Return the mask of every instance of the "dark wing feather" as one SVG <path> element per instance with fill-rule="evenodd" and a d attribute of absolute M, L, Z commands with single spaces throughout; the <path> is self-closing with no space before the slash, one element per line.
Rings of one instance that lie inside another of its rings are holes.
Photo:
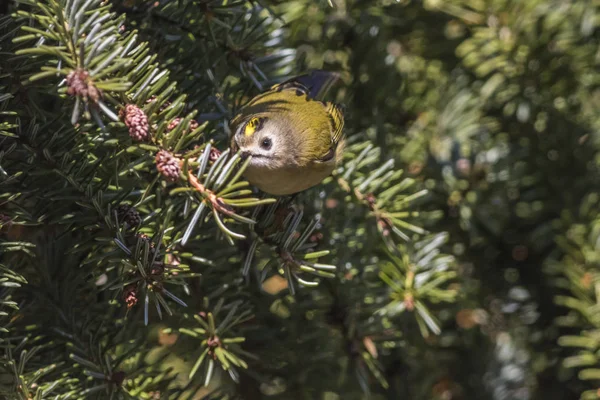
<path fill-rule="evenodd" d="M 318 100 L 322 100 L 333 84 L 338 80 L 340 75 L 337 73 L 320 70 L 316 70 L 309 73 L 298 76 L 290 79 L 272 87 L 271 90 L 281 91 L 279 90 L 293 89 L 298 90 L 312 98 Z"/>

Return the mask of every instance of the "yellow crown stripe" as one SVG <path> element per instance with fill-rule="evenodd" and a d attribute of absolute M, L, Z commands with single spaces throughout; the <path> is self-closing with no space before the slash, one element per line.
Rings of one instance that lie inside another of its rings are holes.
<path fill-rule="evenodd" d="M 256 118 L 253 118 L 246 124 L 244 132 L 245 136 L 250 136 L 254 134 L 258 128 L 260 124 L 260 119 L 255 117 Z"/>

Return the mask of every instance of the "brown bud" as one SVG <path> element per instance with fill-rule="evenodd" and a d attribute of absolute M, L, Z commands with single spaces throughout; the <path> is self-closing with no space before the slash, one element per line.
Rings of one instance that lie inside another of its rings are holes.
<path fill-rule="evenodd" d="M 152 400 L 160 400 L 161 398 L 161 392 L 159 391 L 150 391 L 149 393 L 148 391 L 149 398 Z"/>
<path fill-rule="evenodd" d="M 580 283 L 585 289 L 589 289 L 592 287 L 594 278 L 592 274 L 589 272 L 587 272 L 583 274 L 580 279 Z"/>
<path fill-rule="evenodd" d="M 323 239 L 323 234 L 320 232 L 318 232 L 310 236 L 309 241 L 314 243 L 317 242 L 318 242 Z"/>
<path fill-rule="evenodd" d="M 164 264 L 159 262 L 156 262 L 152 267 L 150 273 L 150 275 L 156 278 L 162 276 L 165 270 Z"/>
<path fill-rule="evenodd" d="M 159 113 L 163 111 L 172 104 L 168 101 L 164 101 L 160 106 L 158 112 Z M 156 101 L 157 100 L 157 96 L 153 95 L 148 99 L 146 100 L 146 104 L 148 104 Z"/>
<path fill-rule="evenodd" d="M 471 170 L 471 161 L 465 158 L 461 158 L 456 161 L 456 169 L 464 176 L 466 176 L 470 174 Z"/>
<path fill-rule="evenodd" d="M 181 117 L 177 117 L 171 121 L 167 127 L 167 132 L 169 132 L 176 128 L 179 124 L 181 121 Z"/>
<path fill-rule="evenodd" d="M 376 202 L 376 198 L 374 194 L 372 193 L 370 193 L 365 196 L 365 199 L 370 209 L 373 210 L 375 206 Z"/>
<path fill-rule="evenodd" d="M 335 199 L 329 198 L 328 198 L 325 203 L 326 208 L 331 209 L 335 208 L 339 205 L 339 201 Z"/>
<path fill-rule="evenodd" d="M 383 236 L 386 237 L 390 235 L 391 229 L 391 224 L 384 218 L 378 218 L 377 221 L 378 226 Z"/>
<path fill-rule="evenodd" d="M 212 162 L 214 162 L 220 157 L 221 153 L 222 152 L 218 149 L 216 148 L 211 148 L 209 156 L 209 160 Z"/>
<path fill-rule="evenodd" d="M 167 333 L 163 330 L 165 329 L 160 329 L 158 337 L 158 341 L 160 345 L 164 346 L 169 347 L 176 343 L 178 339 L 178 334 L 176 333 Z"/>
<path fill-rule="evenodd" d="M 514 260 L 519 261 L 523 261 L 527 259 L 528 257 L 528 249 L 526 246 L 522 245 L 516 245 L 512 250 L 512 256 Z"/>
<path fill-rule="evenodd" d="M 462 309 L 456 314 L 455 318 L 458 326 L 464 329 L 470 329 L 477 325 L 474 315 L 473 310 L 469 309 Z"/>
<path fill-rule="evenodd" d="M 417 161 L 413 161 L 409 166 L 408 168 L 408 172 L 412 175 L 416 175 L 420 173 L 423 169 L 424 168 L 424 164 L 421 162 Z"/>
<path fill-rule="evenodd" d="M 167 127 L 167 132 L 169 132 L 173 130 L 181 123 L 182 119 L 181 117 L 177 117 L 171 121 Z M 198 122 L 194 120 L 190 120 L 188 127 L 190 131 L 195 129 L 198 128 L 199 124 Z"/>
<path fill-rule="evenodd" d="M 404 297 L 404 303 L 408 311 L 413 311 L 415 306 L 415 300 L 413 295 L 409 293 L 406 293 Z"/>
<path fill-rule="evenodd" d="M 214 337 L 210 337 L 207 341 L 207 345 L 210 347 L 219 347 L 221 344 L 220 340 L 218 336 L 212 336 Z"/>
<path fill-rule="evenodd" d="M 150 248 L 154 248 L 154 244 L 149 236 L 145 234 L 137 234 L 139 235 L 135 235 L 139 238 L 144 242 L 148 242 L 150 247 Z"/>
<path fill-rule="evenodd" d="M 101 92 L 90 82 L 88 82 L 87 92 L 87 96 L 93 103 L 97 103 L 101 96 Z"/>
<path fill-rule="evenodd" d="M 374 359 L 378 358 L 378 354 L 376 346 L 371 337 L 367 336 L 366 335 L 363 339 L 363 344 L 369 353 Z"/>
<path fill-rule="evenodd" d="M 128 310 L 129 309 L 136 305 L 138 301 L 137 286 L 135 283 L 129 285 L 124 288 L 123 295 L 123 300 L 127 306 Z"/>

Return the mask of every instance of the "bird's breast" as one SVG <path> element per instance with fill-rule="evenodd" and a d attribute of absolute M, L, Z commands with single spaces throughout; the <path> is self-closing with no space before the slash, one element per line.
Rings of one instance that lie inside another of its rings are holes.
<path fill-rule="evenodd" d="M 262 191 L 274 195 L 289 195 L 303 191 L 318 184 L 329 175 L 330 175 L 334 168 L 334 164 L 320 164 L 310 167 L 301 167 L 303 168 L 291 167 L 272 169 L 257 165 L 249 165 L 244 173 L 245 178 L 253 185 L 257 187 Z"/>

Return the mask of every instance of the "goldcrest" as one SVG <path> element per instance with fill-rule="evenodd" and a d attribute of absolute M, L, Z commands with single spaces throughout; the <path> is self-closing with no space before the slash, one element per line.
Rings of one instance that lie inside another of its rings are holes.
<path fill-rule="evenodd" d="M 310 85 L 311 78 L 320 78 L 325 71 L 317 74 L 305 75 L 282 83 L 255 97 L 241 109 L 240 113 L 230 122 L 232 151 L 241 151 L 242 156 L 252 156 L 244 175 L 246 179 L 261 190 L 272 195 L 288 195 L 300 192 L 318 184 L 331 173 L 341 159 L 344 146 L 343 130 L 344 124 L 344 116 L 339 106 L 329 102 L 322 102 L 314 98 L 323 84 Z"/>

